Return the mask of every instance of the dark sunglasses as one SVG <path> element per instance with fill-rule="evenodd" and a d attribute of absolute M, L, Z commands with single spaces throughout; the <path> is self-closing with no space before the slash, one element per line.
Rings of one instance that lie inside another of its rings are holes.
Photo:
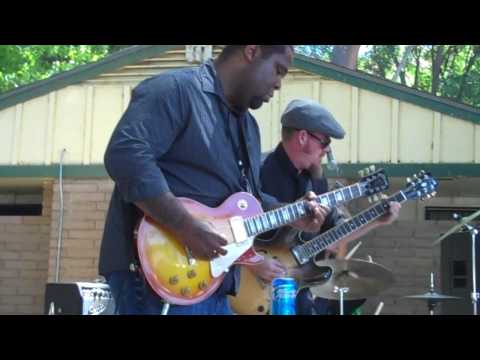
<path fill-rule="evenodd" d="M 331 139 L 329 138 L 326 140 L 322 139 L 308 131 L 307 132 L 308 134 L 315 139 L 320 143 L 323 149 L 324 149 L 330 145 L 331 141 Z"/>

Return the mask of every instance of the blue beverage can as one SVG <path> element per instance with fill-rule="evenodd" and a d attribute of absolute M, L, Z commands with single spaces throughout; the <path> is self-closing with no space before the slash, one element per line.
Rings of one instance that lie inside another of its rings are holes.
<path fill-rule="evenodd" d="M 272 291 L 271 314 L 274 315 L 296 315 L 296 300 L 297 285 L 295 279 L 291 278 L 275 278 L 272 282 Z"/>

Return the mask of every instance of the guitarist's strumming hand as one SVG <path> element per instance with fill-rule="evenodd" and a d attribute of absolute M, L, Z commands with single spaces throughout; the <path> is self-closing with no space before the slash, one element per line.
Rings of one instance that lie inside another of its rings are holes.
<path fill-rule="evenodd" d="M 319 232 L 327 216 L 331 210 L 329 207 L 322 204 L 317 203 L 315 200 L 317 196 L 314 192 L 310 191 L 302 198 L 306 201 L 311 213 L 310 215 L 291 224 L 291 226 L 297 229 L 307 232 Z"/>
<path fill-rule="evenodd" d="M 189 251 L 194 258 L 205 260 L 210 260 L 228 252 L 221 247 L 228 244 L 226 238 L 214 230 L 213 227 L 206 222 L 198 220 L 192 216 L 172 193 L 166 192 L 155 198 L 151 198 L 140 202 L 135 202 L 135 205 L 159 224 L 170 230 Z"/>
<path fill-rule="evenodd" d="M 187 225 L 181 234 L 182 242 L 190 251 L 194 258 L 205 260 L 210 260 L 222 255 L 226 255 L 227 251 L 221 247 L 228 244 L 226 238 L 220 234 L 210 225 L 206 222 L 194 219 L 188 227 Z"/>
<path fill-rule="evenodd" d="M 267 282 L 271 282 L 274 278 L 283 277 L 287 276 L 287 269 L 282 263 L 277 260 L 265 257 L 264 261 L 254 265 L 248 265 L 248 269 L 252 271 L 252 272 L 263 280 Z"/>

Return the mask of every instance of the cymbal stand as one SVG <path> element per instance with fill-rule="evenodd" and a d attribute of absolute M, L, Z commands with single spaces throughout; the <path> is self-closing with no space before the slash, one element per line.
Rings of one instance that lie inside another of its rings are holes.
<path fill-rule="evenodd" d="M 170 307 L 170 303 L 166 302 L 165 301 L 162 307 L 161 314 L 162 315 L 167 315 L 168 312 Z"/>
<path fill-rule="evenodd" d="M 438 302 L 438 301 L 431 299 L 429 301 L 428 299 L 427 306 L 429 311 L 429 315 L 435 315 L 434 312 L 434 310 Z M 432 271 L 430 274 L 430 291 L 432 294 L 435 293 L 434 284 L 434 274 Z"/>
<path fill-rule="evenodd" d="M 340 300 L 340 315 L 344 315 L 344 294 L 347 293 L 348 293 L 349 289 L 348 287 L 344 287 L 340 288 L 337 286 L 335 286 L 333 292 L 336 293 L 338 292 L 340 295 L 339 294 Z"/>

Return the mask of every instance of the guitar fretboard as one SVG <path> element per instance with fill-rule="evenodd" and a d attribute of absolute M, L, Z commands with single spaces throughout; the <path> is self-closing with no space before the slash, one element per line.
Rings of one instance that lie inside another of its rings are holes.
<path fill-rule="evenodd" d="M 303 217 L 309 214 L 309 210 L 306 201 L 299 201 L 280 208 L 268 211 L 258 215 L 244 219 L 244 224 L 249 237 L 253 236 L 290 224 Z M 361 183 L 357 183 L 352 185 L 317 196 L 314 201 L 332 207 L 347 202 L 364 195 L 365 189 Z"/>
<path fill-rule="evenodd" d="M 352 233 L 367 224 L 372 222 L 389 211 L 389 207 L 388 202 L 395 201 L 401 203 L 407 200 L 407 198 L 401 190 L 387 199 L 367 209 L 341 224 L 314 238 L 302 245 L 297 246 L 292 249 L 292 253 L 300 264 L 304 264 L 322 251 L 336 242 Z"/>

